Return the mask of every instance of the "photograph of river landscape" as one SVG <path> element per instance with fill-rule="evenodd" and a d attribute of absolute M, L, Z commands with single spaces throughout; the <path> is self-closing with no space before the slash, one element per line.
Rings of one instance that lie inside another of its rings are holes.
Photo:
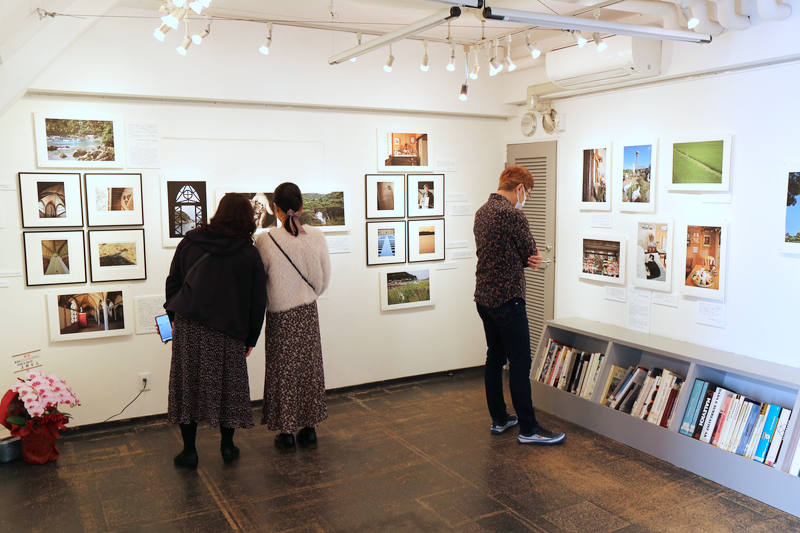
<path fill-rule="evenodd" d="M 45 124 L 47 147 L 47 159 L 51 161 L 115 161 L 114 132 L 114 125 L 112 120 L 81 120 L 45 118 Z"/>

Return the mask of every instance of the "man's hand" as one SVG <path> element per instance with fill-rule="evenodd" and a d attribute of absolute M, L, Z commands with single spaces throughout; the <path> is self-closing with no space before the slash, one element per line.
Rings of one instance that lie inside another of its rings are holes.
<path fill-rule="evenodd" d="M 533 269 L 537 269 L 541 264 L 543 260 L 542 256 L 539 252 L 538 248 L 534 249 L 535 254 L 529 257 L 527 261 L 528 266 Z"/>
<path fill-rule="evenodd" d="M 245 355 L 245 357 L 247 357 L 249 356 L 253 349 L 253 347 L 247 347 Z"/>

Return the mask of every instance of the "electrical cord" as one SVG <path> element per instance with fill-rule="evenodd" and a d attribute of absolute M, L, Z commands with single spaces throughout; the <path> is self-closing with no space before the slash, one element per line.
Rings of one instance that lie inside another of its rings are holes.
<path fill-rule="evenodd" d="M 112 419 L 120 415 L 133 403 L 138 399 L 145 390 L 147 386 L 147 379 L 143 377 L 143 386 L 135 398 L 128 404 L 118 413 L 110 417 L 102 422 L 103 423 L 107 422 Z"/>

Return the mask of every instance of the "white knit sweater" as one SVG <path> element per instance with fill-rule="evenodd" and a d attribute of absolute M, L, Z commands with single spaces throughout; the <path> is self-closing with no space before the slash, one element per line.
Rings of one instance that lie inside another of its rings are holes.
<path fill-rule="evenodd" d="M 321 230 L 304 225 L 305 234 L 299 234 L 296 238 L 282 228 L 272 228 L 270 232 L 277 242 L 307 279 L 314 286 L 314 290 L 307 284 L 272 240 L 268 233 L 264 232 L 257 236 L 255 243 L 261 255 L 267 276 L 268 312 L 280 312 L 313 302 L 324 292 L 328 285 L 330 276 L 330 258 L 325 235 Z"/>

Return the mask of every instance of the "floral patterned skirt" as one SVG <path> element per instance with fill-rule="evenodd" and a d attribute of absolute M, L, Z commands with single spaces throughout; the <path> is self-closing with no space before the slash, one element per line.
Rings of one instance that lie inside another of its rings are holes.
<path fill-rule="evenodd" d="M 319 321 L 316 301 L 285 311 L 267 314 L 265 331 L 266 367 L 263 412 L 261 424 L 266 424 L 270 430 L 278 430 L 284 433 L 293 433 L 301 427 L 315 427 L 327 417 L 327 409 Z"/>
<path fill-rule="evenodd" d="M 244 343 L 216 330 L 207 327 L 179 315 L 175 315 L 172 345 L 172 356 L 169 385 L 168 408 L 168 421 L 185 424 L 207 420 L 212 427 L 243 428 L 254 427 Z"/>

